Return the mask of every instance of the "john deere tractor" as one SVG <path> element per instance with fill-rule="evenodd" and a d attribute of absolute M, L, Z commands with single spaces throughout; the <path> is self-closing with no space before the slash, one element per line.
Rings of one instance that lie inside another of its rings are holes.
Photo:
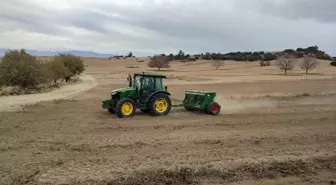
<path fill-rule="evenodd" d="M 170 97 L 171 95 L 167 90 L 167 86 L 163 86 L 163 80 L 166 76 L 158 74 L 148 74 L 143 73 L 139 74 L 134 74 L 134 76 L 128 76 L 129 85 L 130 86 L 126 88 L 116 89 L 111 92 L 111 98 L 102 102 L 103 109 L 107 109 L 111 114 L 117 114 L 121 118 L 132 117 L 135 113 L 136 109 L 140 109 L 143 113 L 148 113 L 154 116 L 162 116 L 167 115 L 170 111 L 172 107 L 183 107 L 188 110 L 200 109 L 209 114 L 215 115 L 219 114 L 221 107 L 218 103 L 214 101 L 216 94 L 215 92 L 191 91 L 192 90 L 186 91 L 186 95 L 182 104 L 176 105 L 172 105 Z"/>
<path fill-rule="evenodd" d="M 128 78 L 129 83 L 129 87 L 127 88 L 116 89 L 111 92 L 111 99 L 103 101 L 102 106 L 104 109 L 108 109 L 108 111 L 112 114 L 116 113 L 119 117 L 130 117 L 134 115 L 137 108 L 146 113 L 149 113 L 155 116 L 167 115 L 171 109 L 171 101 L 170 96 L 171 94 L 167 91 L 167 87 L 163 87 L 162 79 L 167 77 L 166 76 L 157 74 L 142 74 L 134 74 L 133 79 L 130 75 Z"/>

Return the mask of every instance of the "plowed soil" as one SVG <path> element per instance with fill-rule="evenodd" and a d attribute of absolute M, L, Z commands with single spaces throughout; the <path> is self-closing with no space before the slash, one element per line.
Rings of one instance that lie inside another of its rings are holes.
<path fill-rule="evenodd" d="M 110 97 L 109 93 L 113 89 L 127 86 L 126 78 L 129 73 L 147 71 L 156 72 L 142 64 L 129 60 L 86 59 L 86 73 L 95 77 L 97 86 L 85 92 L 80 93 L 66 100 L 52 100 L 26 106 L 15 112 L 0 112 L 0 184 L 159 184 L 237 184 L 244 185 L 265 184 L 270 185 L 279 184 L 333 184 L 336 180 L 336 83 L 335 77 L 336 68 L 329 67 L 327 62 L 322 64 L 308 76 L 300 70 L 291 71 L 289 76 L 285 76 L 274 66 L 262 68 L 256 63 L 241 63 L 229 62 L 219 70 L 214 70 L 208 62 L 184 63 L 177 62 L 168 70 L 160 72 L 168 75 L 166 82 L 174 103 L 179 103 L 183 98 L 185 90 L 193 89 L 214 91 L 218 94 L 216 99 L 222 106 L 221 114 L 212 116 L 197 112 L 189 112 L 181 108 L 173 108 L 169 115 L 162 117 L 153 117 L 138 111 L 134 117 L 127 119 L 120 119 L 101 108 L 101 101 Z"/>

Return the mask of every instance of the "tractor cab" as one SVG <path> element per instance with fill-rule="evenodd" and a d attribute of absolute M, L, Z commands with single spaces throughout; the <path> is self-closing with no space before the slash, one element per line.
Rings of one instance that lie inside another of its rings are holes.
<path fill-rule="evenodd" d="M 167 91 L 167 86 L 164 87 L 163 84 L 163 78 L 165 78 L 167 77 L 163 75 L 153 74 L 134 74 L 133 80 L 131 76 L 128 77 L 129 85 L 129 87 L 133 87 L 136 91 L 140 101 L 141 102 L 146 100 L 150 94 L 151 94 L 158 91 Z"/>

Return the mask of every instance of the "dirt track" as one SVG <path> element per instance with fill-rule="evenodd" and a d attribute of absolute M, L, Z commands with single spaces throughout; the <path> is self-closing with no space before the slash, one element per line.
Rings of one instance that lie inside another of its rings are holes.
<path fill-rule="evenodd" d="M 0 97 L 0 111 L 15 111 L 21 108 L 22 106 L 27 105 L 34 104 L 43 101 L 48 101 L 60 99 L 65 99 L 70 98 L 81 92 L 83 92 L 95 87 L 97 85 L 94 78 L 90 75 L 84 74 L 79 77 L 79 82 L 75 84 L 71 85 L 67 85 L 53 91 L 52 92 L 36 94 L 17 96 L 6 96 Z"/>
<path fill-rule="evenodd" d="M 133 184 L 274 184 L 329 184 L 336 179 L 336 96 L 331 94 L 336 91 L 336 82 L 330 79 L 310 80 L 298 80 L 265 82 L 209 84 L 196 84 L 182 85 L 167 78 L 171 84 L 168 88 L 173 95 L 174 102 L 180 100 L 185 89 L 215 90 L 218 94 L 218 99 L 223 105 L 223 113 L 217 116 L 204 115 L 197 112 L 187 112 L 182 109 L 174 109 L 167 117 L 154 117 L 138 112 L 135 117 L 128 119 L 119 119 L 100 108 L 100 101 L 108 97 L 111 89 L 126 86 L 119 83 L 125 80 L 121 74 L 120 82 L 112 83 L 108 80 L 115 70 L 123 70 L 112 66 L 109 71 L 98 73 L 103 62 L 89 63 L 88 73 L 94 76 L 99 84 L 95 87 L 70 99 L 42 103 L 27 107 L 19 112 L 0 112 L 0 164 L 0 184 L 45 184 L 49 183 L 74 184 Z"/>

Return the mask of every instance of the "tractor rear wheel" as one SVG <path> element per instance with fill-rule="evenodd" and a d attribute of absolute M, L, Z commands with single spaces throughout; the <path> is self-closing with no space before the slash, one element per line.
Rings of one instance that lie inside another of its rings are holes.
<path fill-rule="evenodd" d="M 150 113 L 154 116 L 162 116 L 166 115 L 170 112 L 172 104 L 171 105 L 171 100 L 169 96 L 168 95 L 163 93 L 159 93 L 150 98 L 148 105 L 149 110 L 150 108 Z"/>
<path fill-rule="evenodd" d="M 116 108 L 115 110 L 118 116 L 118 117 L 123 118 L 131 117 L 134 116 L 136 109 L 136 105 L 134 101 L 132 99 L 128 98 L 124 98 L 124 99 L 119 100 L 116 106 Z"/>
<path fill-rule="evenodd" d="M 208 106 L 206 111 L 208 112 L 206 113 L 213 115 L 217 115 L 219 114 L 221 110 L 221 106 L 216 102 L 211 102 Z"/>

